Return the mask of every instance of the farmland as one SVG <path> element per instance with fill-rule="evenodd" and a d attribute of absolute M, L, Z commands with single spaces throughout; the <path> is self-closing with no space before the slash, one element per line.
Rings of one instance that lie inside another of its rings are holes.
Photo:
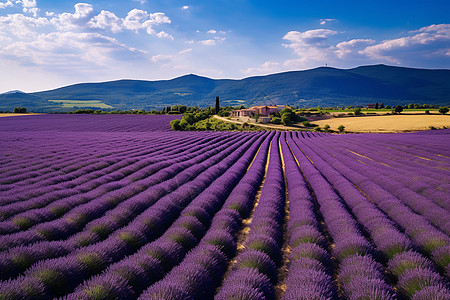
<path fill-rule="evenodd" d="M 173 132 L 168 124 L 175 116 L 99 115 L 40 115 L 0 119 L 0 299 L 239 299 L 450 299 L 450 251 L 450 129 L 414 133 L 337 135 L 313 132 Z"/>
<path fill-rule="evenodd" d="M 400 115 L 365 116 L 332 118 L 314 121 L 314 123 L 322 127 L 327 124 L 330 125 L 332 129 L 336 129 L 339 125 L 343 125 L 349 132 L 391 132 L 414 131 L 430 129 L 431 126 L 437 128 L 445 127 L 450 128 L 450 116 L 446 115 L 433 114 L 427 115 L 404 114 Z"/>

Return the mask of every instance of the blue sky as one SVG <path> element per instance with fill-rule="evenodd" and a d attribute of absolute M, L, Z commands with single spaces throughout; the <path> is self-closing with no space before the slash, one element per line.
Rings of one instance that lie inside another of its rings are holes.
<path fill-rule="evenodd" d="M 450 68 L 450 0 L 413 1 L 396 0 L 362 1 L 305 1 L 185 0 L 124 0 L 94 1 L 0 0 L 0 92 L 17 89 L 29 92 L 54 88 L 80 82 L 95 82 L 127 78 L 151 80 L 168 79 L 191 73 L 216 78 L 241 78 L 292 70 L 302 70 L 326 65 L 339 68 L 351 68 L 356 66 L 382 63 L 390 65 L 425 68 Z"/>

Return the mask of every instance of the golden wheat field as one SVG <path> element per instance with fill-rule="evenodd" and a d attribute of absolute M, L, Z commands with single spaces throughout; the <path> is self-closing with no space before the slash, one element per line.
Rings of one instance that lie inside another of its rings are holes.
<path fill-rule="evenodd" d="M 370 116 L 335 118 L 315 121 L 313 122 L 321 127 L 327 124 L 329 124 L 332 130 L 336 130 L 339 125 L 345 126 L 345 131 L 358 132 L 391 132 L 414 131 L 425 130 L 430 129 L 430 125 L 436 128 L 450 127 L 450 115 L 429 115 L 394 115 Z"/>

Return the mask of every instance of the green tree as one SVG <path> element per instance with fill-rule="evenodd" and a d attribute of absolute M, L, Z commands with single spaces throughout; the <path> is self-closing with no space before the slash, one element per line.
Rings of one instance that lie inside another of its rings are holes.
<path fill-rule="evenodd" d="M 282 123 L 285 125 L 287 125 L 291 123 L 291 113 L 286 112 L 282 114 L 281 119 Z"/>
<path fill-rule="evenodd" d="M 400 114 L 403 110 L 403 107 L 400 105 L 396 105 L 393 109 L 395 113 L 396 113 Z"/>
<path fill-rule="evenodd" d="M 345 128 L 345 126 L 341 125 L 339 125 L 338 128 L 337 128 L 340 133 L 344 132 Z"/>
<path fill-rule="evenodd" d="M 14 113 L 26 113 L 26 111 L 27 111 L 25 107 L 15 107 L 14 109 Z"/>
<path fill-rule="evenodd" d="M 323 129 L 326 133 L 327 132 L 330 130 L 330 125 L 326 124 L 327 125 L 324 125 Z"/>
<path fill-rule="evenodd" d="M 449 112 L 449 108 L 445 107 L 440 107 L 438 111 L 440 112 L 438 113 L 445 114 L 448 112 Z"/>
<path fill-rule="evenodd" d="M 408 109 L 414 109 L 415 107 L 416 106 L 412 103 L 408 105 Z"/>
<path fill-rule="evenodd" d="M 361 113 L 361 108 L 357 107 L 358 108 L 354 108 L 354 110 L 353 110 L 355 115 L 360 115 Z"/>
<path fill-rule="evenodd" d="M 386 105 L 385 107 L 386 109 L 390 109 L 393 108 L 389 105 Z"/>

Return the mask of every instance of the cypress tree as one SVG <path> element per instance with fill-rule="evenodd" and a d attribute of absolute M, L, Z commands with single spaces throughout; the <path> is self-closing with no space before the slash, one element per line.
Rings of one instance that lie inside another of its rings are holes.
<path fill-rule="evenodd" d="M 218 114 L 220 109 L 219 100 L 219 96 L 216 97 L 215 110 L 215 114 Z"/>

